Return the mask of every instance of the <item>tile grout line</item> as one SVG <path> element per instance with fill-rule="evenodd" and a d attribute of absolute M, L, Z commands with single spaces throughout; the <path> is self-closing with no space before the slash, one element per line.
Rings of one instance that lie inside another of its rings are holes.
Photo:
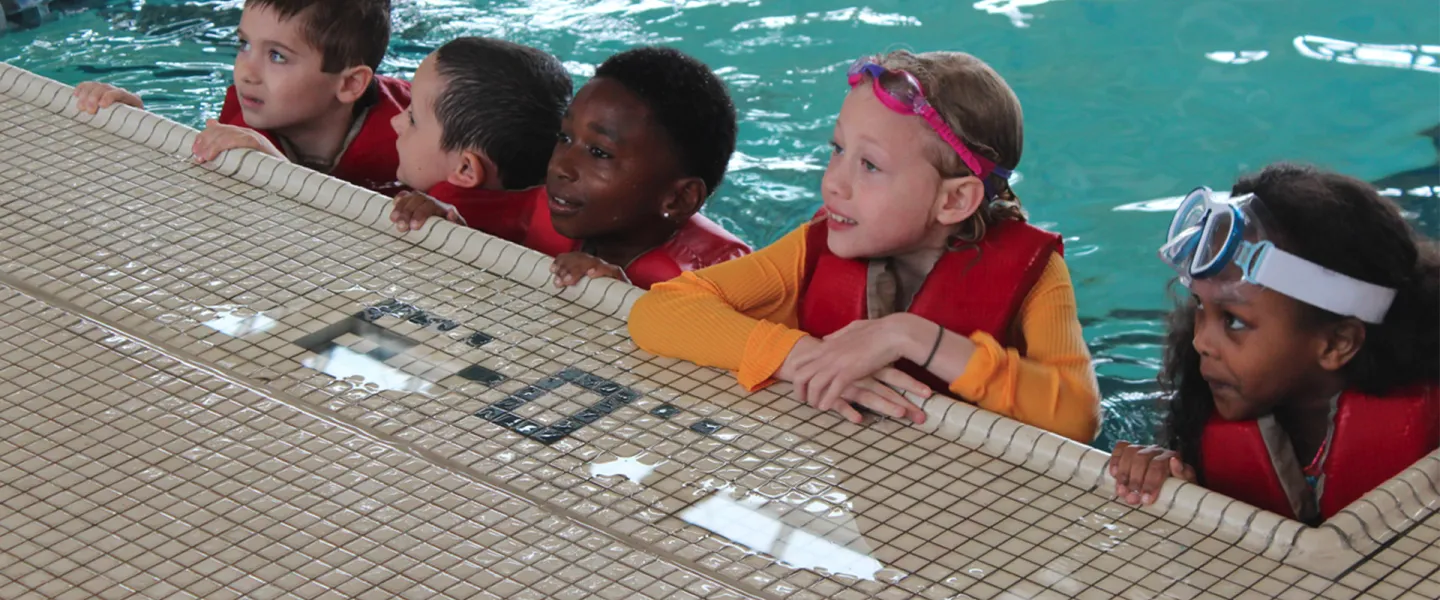
<path fill-rule="evenodd" d="M 266 385 L 215 367 L 205 360 L 133 332 L 124 327 L 109 323 L 87 310 L 39 289 L 7 272 L 0 271 L 0 283 L 22 293 L 145 346 L 205 373 L 286 406 L 316 420 L 330 424 L 382 445 L 420 457 L 446 472 L 489 489 L 509 495 L 545 512 L 570 521 L 629 547 L 657 555 L 661 553 L 612 532 L 562 508 L 550 507 L 545 502 L 538 502 L 525 491 L 512 489 L 508 484 L 497 484 L 481 478 L 450 460 L 433 455 L 430 451 L 391 438 L 355 424 L 323 407 L 312 407 Z M 687 561 L 671 555 L 672 563 L 702 581 L 710 582 L 742 598 L 759 598 L 730 583 L 710 576 Z"/>

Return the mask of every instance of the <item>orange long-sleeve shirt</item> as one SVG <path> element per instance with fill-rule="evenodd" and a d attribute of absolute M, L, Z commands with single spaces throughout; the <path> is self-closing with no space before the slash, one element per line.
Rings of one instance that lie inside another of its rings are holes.
<path fill-rule="evenodd" d="M 806 264 L 806 224 L 768 247 L 746 256 L 657 284 L 634 304 L 629 321 L 630 334 L 638 346 L 652 353 L 734 371 L 740 384 L 751 391 L 768 385 L 796 343 L 808 334 L 798 328 L 799 297 Z M 1083 339 L 1068 269 L 1059 254 L 1053 256 L 1022 305 L 1017 324 L 1028 352 L 1003 347 L 990 335 L 978 332 L 969 337 L 977 349 L 962 375 L 950 384 L 950 392 L 989 410 L 1079 441 L 1092 441 L 1099 429 L 1099 393 L 1088 350 Z"/>

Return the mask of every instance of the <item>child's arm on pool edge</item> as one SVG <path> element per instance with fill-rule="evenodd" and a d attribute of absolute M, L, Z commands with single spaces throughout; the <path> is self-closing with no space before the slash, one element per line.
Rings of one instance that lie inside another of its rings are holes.
<path fill-rule="evenodd" d="M 769 383 L 796 343 L 808 334 L 798 329 L 798 294 L 803 275 L 806 227 L 802 227 L 754 253 L 652 286 L 651 290 L 637 300 L 630 315 L 629 329 L 634 342 L 648 352 L 735 371 L 740 384 L 751 392 Z"/>
<path fill-rule="evenodd" d="M 1027 344 L 1024 356 L 1017 348 L 1005 348 L 991 336 L 978 332 L 968 337 L 947 331 L 928 370 L 950 383 L 952 393 L 976 403 L 980 407 L 1082 442 L 1092 441 L 1099 430 L 1100 416 L 1098 387 L 1079 321 L 1072 283 L 1064 260 L 1057 255 L 1051 258 L 1042 275 L 1023 303 L 1019 317 L 1019 333 Z M 919 361 L 923 362 L 935 339 L 932 332 L 925 340 Z"/>

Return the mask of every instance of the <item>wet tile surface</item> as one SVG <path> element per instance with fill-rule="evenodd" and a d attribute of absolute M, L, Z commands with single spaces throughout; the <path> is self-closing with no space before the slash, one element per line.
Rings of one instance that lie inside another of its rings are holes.
<path fill-rule="evenodd" d="M 624 334 L 623 317 L 523 283 L 536 261 L 488 271 L 417 244 L 433 227 L 407 238 L 199 167 L 12 97 L 0 103 L 0 280 L 3 302 L 0 375 L 0 505 L 0 597 L 87 597 L 97 585 L 121 596 L 377 597 L 423 589 L 449 597 L 524 597 L 1019 598 L 1404 597 L 1440 587 L 1434 514 L 1337 580 L 1315 576 L 1248 551 L 1214 524 L 1230 505 L 1200 506 L 1183 519 L 1110 503 L 1100 482 L 1035 466 L 964 435 L 932 434 L 888 420 L 856 426 L 766 391 L 742 397 L 729 375 L 639 352 Z M 1082 462 L 1052 440 L 1031 440 L 1035 454 L 1047 443 L 1054 464 Z"/>

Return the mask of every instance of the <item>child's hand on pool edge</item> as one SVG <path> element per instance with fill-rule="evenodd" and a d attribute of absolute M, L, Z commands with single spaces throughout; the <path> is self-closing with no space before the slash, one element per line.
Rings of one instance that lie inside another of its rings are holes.
<path fill-rule="evenodd" d="M 89 114 L 96 114 L 99 110 L 117 103 L 143 109 L 143 101 L 137 95 L 116 86 L 99 82 L 83 82 L 76 86 L 73 95 L 77 100 L 77 107 L 81 112 Z"/>
<path fill-rule="evenodd" d="M 893 418 L 906 418 L 922 424 L 925 419 L 924 411 L 903 396 L 906 391 L 926 398 L 932 394 L 928 387 L 888 363 L 857 376 L 857 371 L 828 368 L 837 365 L 833 353 L 834 346 L 816 338 L 807 336 L 797 342 L 775 374 L 776 378 L 793 383 L 796 399 L 819 410 L 834 410 L 852 422 L 861 423 L 864 418 L 854 406 L 858 405 Z"/>
<path fill-rule="evenodd" d="M 557 288 L 562 288 L 578 284 L 584 278 L 610 278 L 622 281 L 629 282 L 622 268 L 604 261 L 592 255 L 582 252 L 569 252 L 561 255 L 555 259 L 550 270 L 555 276 L 554 283 Z"/>
<path fill-rule="evenodd" d="M 423 193 L 412 191 L 408 191 L 395 196 L 392 213 L 390 219 L 395 224 L 398 231 L 402 233 L 419 230 L 430 217 L 443 217 L 453 223 L 464 224 L 463 220 L 456 209 L 447 205 L 443 205 L 433 198 Z"/>
<path fill-rule="evenodd" d="M 286 159 L 283 153 L 261 134 L 253 129 L 221 124 L 216 120 L 207 120 L 206 127 L 196 139 L 192 148 L 192 154 L 199 165 L 214 160 L 221 154 L 229 150 L 245 148 L 256 150 L 282 159 Z"/>
<path fill-rule="evenodd" d="M 1154 503 L 1166 479 L 1174 477 L 1192 484 L 1198 481 L 1193 467 L 1182 462 L 1177 452 L 1156 445 L 1146 446 L 1133 445 L 1122 441 L 1116 444 L 1109 465 L 1109 472 L 1116 483 L 1116 496 L 1119 501 L 1133 505 Z"/>

